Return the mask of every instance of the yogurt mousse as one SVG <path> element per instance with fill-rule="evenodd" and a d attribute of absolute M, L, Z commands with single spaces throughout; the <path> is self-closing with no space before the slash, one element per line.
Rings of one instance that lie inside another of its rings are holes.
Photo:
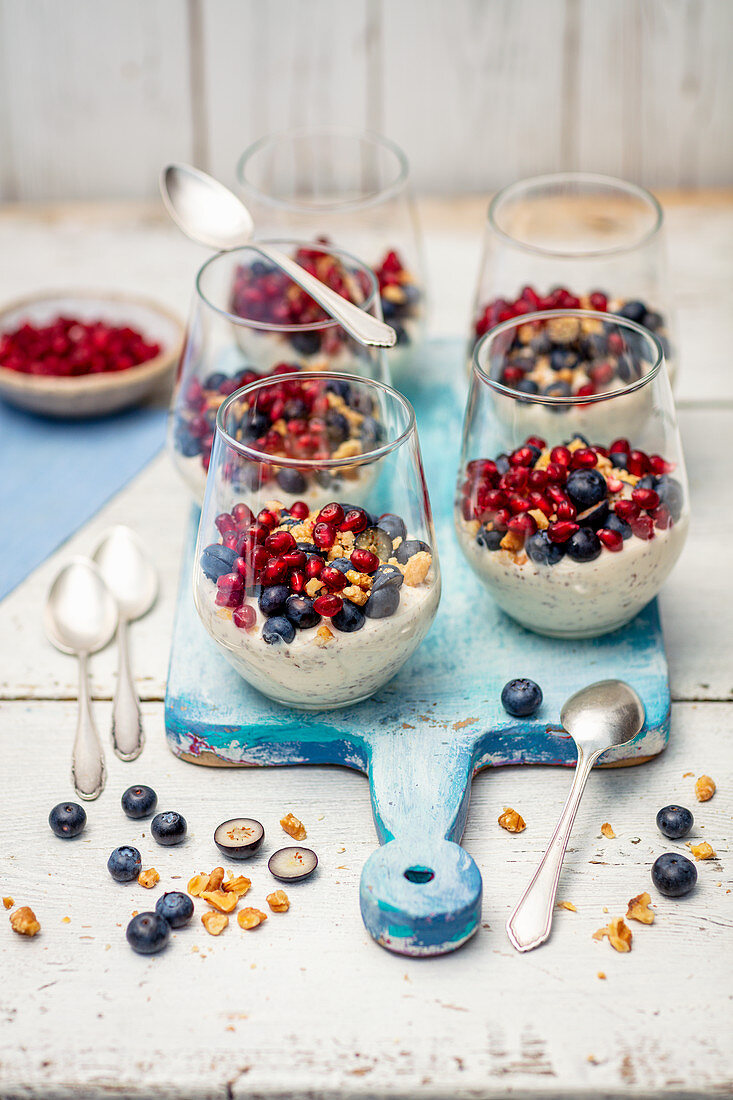
<path fill-rule="evenodd" d="M 534 632 L 563 638 L 588 638 L 625 626 L 658 592 L 683 549 L 689 524 L 683 485 L 671 475 L 673 466 L 664 459 L 632 448 L 627 439 L 618 439 L 607 449 L 577 438 L 562 446 L 547 449 L 542 440 L 532 436 L 512 454 L 469 462 L 456 509 L 456 525 L 459 541 L 469 564 L 505 612 Z"/>
<path fill-rule="evenodd" d="M 244 679 L 278 702 L 301 709 L 316 710 L 343 706 L 369 697 L 395 675 L 424 639 L 436 613 L 440 596 L 439 568 L 428 544 L 409 536 L 402 518 L 388 513 L 378 517 L 352 505 L 332 502 L 316 512 L 300 501 L 285 509 L 279 501 L 271 501 L 256 518 L 244 503 L 216 518 L 222 539 L 202 549 L 195 584 L 195 604 L 203 623 L 228 660 Z"/>

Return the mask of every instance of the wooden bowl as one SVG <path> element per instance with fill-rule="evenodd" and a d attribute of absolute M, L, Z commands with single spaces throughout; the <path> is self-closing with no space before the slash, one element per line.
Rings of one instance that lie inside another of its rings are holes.
<path fill-rule="evenodd" d="M 115 372 L 66 377 L 53 377 L 29 375 L 0 366 L 0 398 L 11 404 L 37 414 L 58 418 L 87 418 L 112 413 L 140 403 L 156 388 L 172 378 L 180 355 L 184 330 L 180 319 L 158 303 L 128 295 L 72 291 L 45 293 L 21 299 L 0 308 L 0 333 L 15 329 L 26 320 L 37 325 L 50 323 L 61 314 L 85 321 L 101 320 L 111 325 L 132 327 L 161 346 L 160 355 L 139 365 Z"/>

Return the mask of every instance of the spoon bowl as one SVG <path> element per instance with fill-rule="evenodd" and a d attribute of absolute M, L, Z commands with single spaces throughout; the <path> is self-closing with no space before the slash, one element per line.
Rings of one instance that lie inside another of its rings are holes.
<path fill-rule="evenodd" d="M 605 680 L 585 687 L 568 699 L 561 709 L 561 721 L 564 728 L 571 736 L 578 747 L 587 754 L 598 753 L 627 744 L 637 736 L 643 726 L 645 718 L 644 707 L 636 692 L 626 683 L 616 680 Z"/>

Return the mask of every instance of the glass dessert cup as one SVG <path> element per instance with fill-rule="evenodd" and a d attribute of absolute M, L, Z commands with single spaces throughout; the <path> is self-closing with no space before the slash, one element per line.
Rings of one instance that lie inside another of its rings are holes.
<path fill-rule="evenodd" d="M 332 372 L 309 372 L 259 380 L 233 394 L 220 406 L 199 531 L 194 579 L 194 600 L 202 622 L 231 665 L 248 683 L 279 703 L 304 710 L 333 709 L 366 699 L 390 680 L 420 645 L 432 624 L 440 599 L 440 570 L 413 409 L 404 397 L 383 383 Z M 280 406 L 298 401 L 300 416 L 287 418 Z M 249 426 L 261 433 L 266 418 L 273 426 L 254 438 Z"/>
<path fill-rule="evenodd" d="M 263 233 L 334 242 L 368 261 L 378 279 L 384 319 L 397 330 L 398 344 L 388 354 L 393 375 L 414 362 L 424 334 L 426 302 L 421 233 L 409 182 L 409 164 L 401 149 L 382 136 L 356 129 L 336 127 L 305 127 L 266 136 L 248 148 L 238 162 L 237 175 L 240 189 L 257 225 Z"/>
<path fill-rule="evenodd" d="M 569 639 L 596 637 L 626 625 L 657 594 L 684 547 L 689 521 L 688 489 L 673 400 L 659 340 L 631 321 L 605 317 L 604 324 L 623 339 L 634 365 L 635 379 L 623 387 L 585 397 L 521 393 L 498 380 L 513 349 L 520 320 L 507 321 L 477 343 L 465 419 L 454 514 L 458 542 L 471 568 L 503 610 L 527 629 L 550 636 Z M 537 326 L 553 324 L 558 311 L 531 318 Z"/>
<path fill-rule="evenodd" d="M 667 284 L 667 264 L 662 209 L 652 193 L 624 181 L 600 175 L 581 173 L 558 173 L 515 182 L 497 193 L 489 206 L 482 257 L 472 315 L 469 348 L 469 370 L 474 342 L 497 324 L 538 310 L 584 308 L 615 313 L 643 325 L 657 336 L 663 348 L 671 381 L 676 375 L 672 309 Z"/>
<path fill-rule="evenodd" d="M 252 246 L 216 254 L 201 267 L 197 276 L 187 332 L 171 404 L 168 433 L 168 447 L 179 473 L 200 502 L 203 497 L 218 408 L 227 396 L 260 377 L 301 370 L 333 370 L 389 382 L 388 360 L 381 349 L 359 345 L 283 273 L 269 265 Z M 290 240 L 273 242 L 295 258 L 325 282 L 375 316 L 380 316 L 380 301 L 375 275 L 362 263 L 343 251 L 319 245 L 305 246 Z"/>

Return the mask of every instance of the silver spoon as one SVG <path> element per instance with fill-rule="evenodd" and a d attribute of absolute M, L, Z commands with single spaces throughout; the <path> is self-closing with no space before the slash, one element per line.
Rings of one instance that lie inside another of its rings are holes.
<path fill-rule="evenodd" d="M 561 723 L 577 745 L 578 755 L 573 784 L 553 836 L 534 876 L 507 923 L 506 930 L 512 944 L 518 951 L 528 951 L 542 944 L 550 935 L 557 889 L 564 856 L 582 794 L 592 767 L 607 749 L 624 746 L 636 737 L 645 722 L 644 707 L 636 692 L 624 682 L 617 680 L 605 680 L 588 686 L 575 694 L 566 702 L 561 711 Z"/>
<path fill-rule="evenodd" d="M 215 178 L 191 166 L 179 163 L 166 166 L 160 175 L 160 189 L 167 212 L 180 229 L 193 240 L 218 250 L 225 251 L 244 246 L 250 246 L 282 270 L 305 291 L 360 344 L 388 348 L 394 346 L 397 338 L 394 329 L 341 296 L 309 273 L 282 252 L 262 242 L 253 242 L 254 224 L 250 213 L 238 197 Z"/>
<path fill-rule="evenodd" d="M 88 655 L 101 649 L 112 639 L 117 623 L 117 610 L 115 602 L 95 565 L 86 558 L 74 558 L 60 570 L 50 588 L 44 614 L 44 623 L 47 636 L 53 645 L 63 652 L 76 655 L 79 660 L 78 720 L 72 758 L 72 780 L 77 796 L 87 800 L 97 799 L 104 786 L 105 769 L 103 752 L 91 709 L 87 665 Z"/>
<path fill-rule="evenodd" d="M 129 527 L 119 525 L 104 534 L 93 554 L 93 558 L 117 604 L 119 615 L 117 629 L 118 659 L 118 671 L 112 718 L 112 738 L 114 751 L 120 759 L 127 761 L 136 759 L 142 751 L 144 739 L 139 700 L 134 684 L 129 658 L 128 623 L 146 614 L 156 599 L 158 587 L 157 575 L 138 537 Z"/>

